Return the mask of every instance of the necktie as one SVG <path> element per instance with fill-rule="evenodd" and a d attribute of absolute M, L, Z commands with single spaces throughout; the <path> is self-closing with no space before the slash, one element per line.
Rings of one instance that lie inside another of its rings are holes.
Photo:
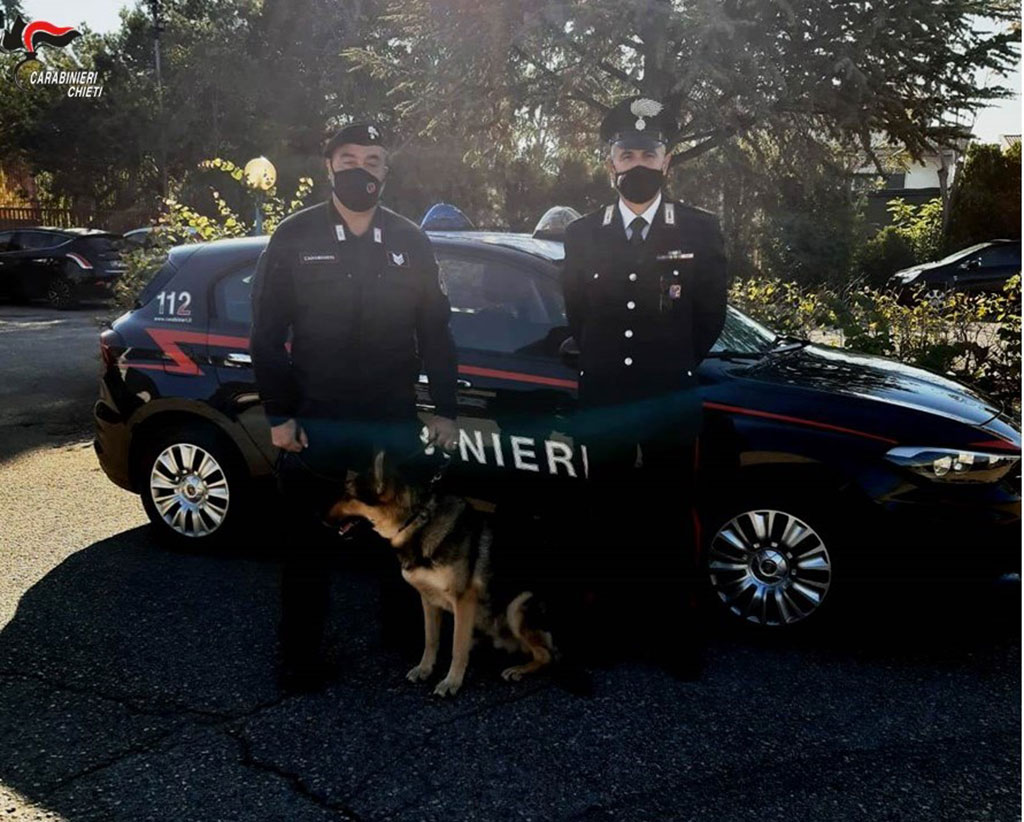
<path fill-rule="evenodd" d="M 631 246 L 638 246 L 642 244 L 643 240 L 643 229 L 647 224 L 645 219 L 638 215 L 630 224 L 631 232 L 629 242 Z"/>

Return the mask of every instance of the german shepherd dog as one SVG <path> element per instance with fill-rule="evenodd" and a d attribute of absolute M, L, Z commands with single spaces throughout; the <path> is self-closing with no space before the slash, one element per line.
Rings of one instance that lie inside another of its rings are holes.
<path fill-rule="evenodd" d="M 499 539 L 489 517 L 461 497 L 435 494 L 430 483 L 416 481 L 408 471 L 398 470 L 383 451 L 376 452 L 370 472 L 348 476 L 343 497 L 328 510 L 327 521 L 344 531 L 354 517 L 362 517 L 395 549 L 404 579 L 419 592 L 423 611 L 425 644 L 421 660 L 406 675 L 411 682 L 427 680 L 436 669 L 443 610 L 454 614 L 454 626 L 451 663 L 447 674 L 432 691 L 439 696 L 454 696 L 463 684 L 475 629 L 491 638 L 496 648 L 529 654 L 529 661 L 501 671 L 505 680 L 517 680 L 562 659 L 553 641 L 546 605 L 525 580 L 529 573 L 520 573 L 524 560 L 508 561 L 516 548 Z M 574 681 L 563 676 L 570 666 L 559 665 L 559 682 L 569 690 L 582 695 L 590 690 L 584 671 L 573 669 Z"/>

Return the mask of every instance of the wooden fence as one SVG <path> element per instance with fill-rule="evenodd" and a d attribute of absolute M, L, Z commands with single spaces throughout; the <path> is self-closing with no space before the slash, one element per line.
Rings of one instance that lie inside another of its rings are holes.
<path fill-rule="evenodd" d="M 157 216 L 142 208 L 131 208 L 118 211 L 98 212 L 53 208 L 0 206 L 0 229 L 6 229 L 27 226 L 48 226 L 62 228 L 76 227 L 95 228 L 113 231 L 123 232 L 149 224 Z"/>

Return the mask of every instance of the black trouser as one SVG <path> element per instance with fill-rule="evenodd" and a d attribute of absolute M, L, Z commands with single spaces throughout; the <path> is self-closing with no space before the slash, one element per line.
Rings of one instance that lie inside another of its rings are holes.
<path fill-rule="evenodd" d="M 320 659 L 330 601 L 329 594 L 331 569 L 339 551 L 345 549 L 336 534 L 323 521 L 331 504 L 341 496 L 347 469 L 362 472 L 370 469 L 374 454 L 382 447 L 391 458 L 403 460 L 418 452 L 422 446 L 418 438 L 420 425 L 416 417 L 403 417 L 392 419 L 298 417 L 298 422 L 308 435 L 309 447 L 298 453 L 282 452 L 277 465 L 277 484 L 285 506 L 287 540 L 281 578 L 281 617 L 279 633 L 283 662 L 287 665 L 299 665 Z M 389 557 L 382 553 L 382 566 Z"/>
<path fill-rule="evenodd" d="M 608 639 L 658 654 L 691 652 L 703 635 L 697 618 L 698 526 L 695 504 L 695 463 L 698 450 L 699 398 L 689 392 L 676 392 L 620 404 L 583 407 L 578 434 L 586 450 L 587 480 L 580 484 L 575 520 L 582 524 L 582 548 L 576 548 L 577 584 L 597 595 L 597 612 L 575 627 L 582 634 L 615 630 L 612 637 L 597 636 L 581 637 L 584 645 L 602 644 Z"/>

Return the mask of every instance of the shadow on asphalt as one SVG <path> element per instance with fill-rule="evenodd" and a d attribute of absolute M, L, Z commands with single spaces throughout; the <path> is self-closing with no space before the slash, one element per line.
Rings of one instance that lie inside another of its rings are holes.
<path fill-rule="evenodd" d="M 1019 718 L 1011 696 L 1019 693 L 1020 580 L 931 580 L 922 585 L 875 584 L 863 590 L 864 610 L 835 612 L 823 626 L 782 639 L 753 635 L 712 619 L 708 670 L 700 683 L 678 683 L 642 664 L 624 663 L 598 672 L 595 698 L 578 700 L 541 679 L 507 684 L 497 674 L 509 657 L 475 656 L 463 691 L 453 703 L 432 700 L 429 686 L 403 680 L 411 660 L 380 645 L 376 560 L 361 554 L 345 557 L 334 577 L 331 639 L 340 679 L 325 694 L 284 699 L 271 676 L 278 606 L 279 541 L 222 556 L 186 555 L 155 547 L 146 526 L 97 543 L 68 558 L 25 593 L 0 639 L 0 779 L 21 796 L 68 819 L 363 819 L 640 818 L 745 819 L 871 817 L 871 808 L 887 809 L 896 818 L 946 818 L 941 814 L 919 815 L 930 800 L 950 809 L 988 804 L 995 818 L 1008 818 L 1019 797 L 1007 770 L 1007 795 L 993 793 L 987 773 L 1008 767 Z M 966 722 L 990 725 L 991 757 L 962 753 L 949 744 Z M 767 779 L 780 798 L 777 816 L 769 799 L 750 801 Z M 829 780 L 806 777 L 828 761 Z M 945 769 L 944 784 L 929 783 L 935 768 Z M 924 747 L 903 751 L 909 737 Z"/>

